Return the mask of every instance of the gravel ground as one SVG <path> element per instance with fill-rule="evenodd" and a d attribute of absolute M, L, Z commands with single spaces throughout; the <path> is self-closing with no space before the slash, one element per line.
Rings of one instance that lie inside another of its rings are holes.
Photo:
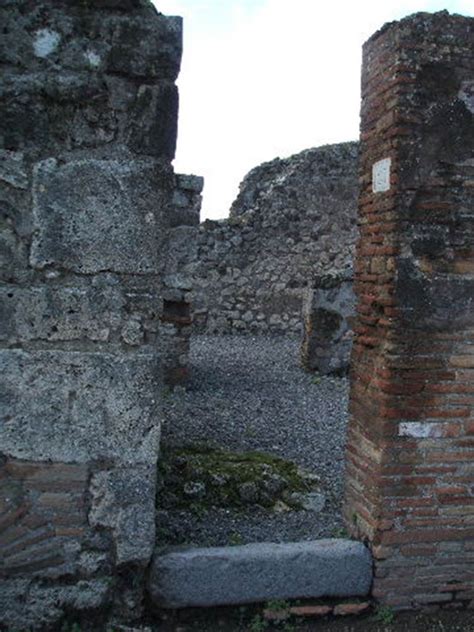
<path fill-rule="evenodd" d="M 189 543 L 203 545 L 217 545 L 265 541 L 297 541 L 337 535 L 343 526 L 340 511 L 343 488 L 345 432 L 348 400 L 348 382 L 346 378 L 316 377 L 302 370 L 299 364 L 299 339 L 279 336 L 194 336 L 190 360 L 192 376 L 188 390 L 178 389 L 167 398 L 162 440 L 165 445 L 185 445 L 198 442 L 235 451 L 259 450 L 291 460 L 319 476 L 326 501 L 324 508 L 319 512 L 301 510 L 278 513 L 257 508 L 241 511 L 225 509 L 213 509 L 200 516 L 184 511 L 159 512 L 158 534 L 163 543 Z"/>

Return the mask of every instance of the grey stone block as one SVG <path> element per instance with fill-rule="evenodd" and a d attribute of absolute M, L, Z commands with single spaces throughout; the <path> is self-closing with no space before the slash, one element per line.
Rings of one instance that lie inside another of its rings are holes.
<path fill-rule="evenodd" d="M 372 579 L 372 564 L 370 552 L 363 544 L 348 540 L 334 539 L 316 541 L 278 544 L 274 543 L 260 543 L 231 547 L 201 548 L 156 552 L 152 565 L 148 588 L 153 601 L 157 606 L 171 608 L 206 606 L 259 602 L 271 599 L 280 599 L 359 596 L 368 595 Z"/>
<path fill-rule="evenodd" d="M 51 155 L 61 151 L 61 147 L 91 147 L 109 144 L 118 133 L 119 122 L 116 115 L 108 105 L 107 85 L 96 76 L 81 72 L 62 71 L 57 74 L 39 71 L 20 75 L 6 74 L 3 87 L 4 104 L 0 124 L 0 132 L 4 138 L 5 146 L 14 149 L 24 149 L 27 157 L 33 147 L 41 147 L 43 155 Z"/>
<path fill-rule="evenodd" d="M 166 263 L 166 275 L 179 274 L 181 270 L 185 269 L 186 265 L 196 260 L 197 256 L 197 250 L 196 246 L 197 236 L 197 228 L 190 226 L 180 226 L 169 230 L 168 249 L 168 255 Z"/>
<path fill-rule="evenodd" d="M 129 134 L 128 143 L 131 149 L 138 154 L 144 154 L 157 157 L 164 156 L 170 160 L 174 159 L 176 145 L 178 107 L 178 92 L 176 86 L 171 83 L 163 83 L 158 86 L 140 86 L 133 111 Z"/>
<path fill-rule="evenodd" d="M 22 459 L 85 463 L 94 459 L 113 458 L 122 463 L 156 463 L 161 419 L 160 394 L 161 373 L 160 358 L 153 352 L 136 352 L 124 354 L 53 351 L 25 351 L 4 349 L 0 353 L 0 417 L 3 422 L 0 426 L 0 444 L 4 453 Z"/>
<path fill-rule="evenodd" d="M 127 16 L 113 16 L 101 22 L 101 34 L 110 40 L 111 44 L 105 63 L 107 71 L 125 73 L 131 76 L 142 77 L 158 77 L 164 79 L 175 79 L 179 71 L 181 61 L 182 45 L 182 18 L 172 16 L 161 16 L 157 19 L 155 12 L 151 6 L 149 18 L 144 20 L 144 16 L 137 17 Z"/>
<path fill-rule="evenodd" d="M 60 166 L 54 158 L 39 162 L 35 169 L 34 184 L 34 219 L 36 231 L 32 244 L 31 263 L 33 267 L 42 268 L 53 265 L 81 273 L 96 273 L 102 271 L 110 271 L 132 274 L 159 272 L 164 234 L 162 223 L 163 211 L 168 202 L 173 181 L 171 168 L 163 166 L 156 160 L 136 160 L 120 162 L 113 160 L 88 160 L 72 161 Z"/>
<path fill-rule="evenodd" d="M 177 184 L 178 188 L 196 193 L 201 193 L 203 189 L 204 185 L 204 177 L 192 174 L 176 174 Z"/>
<path fill-rule="evenodd" d="M 98 472 L 92 477 L 91 484 L 92 507 L 89 516 L 89 522 L 92 526 L 113 528 L 116 550 L 116 560 L 117 564 L 132 563 L 148 563 L 153 551 L 155 536 L 155 501 L 156 465 L 136 466 L 132 469 L 126 468 Z"/>
<path fill-rule="evenodd" d="M 0 288 L 0 339 L 7 339 L 11 343 L 34 340 L 65 341 L 86 339 L 92 341 L 108 341 L 112 332 L 120 327 L 124 319 L 123 309 L 125 304 L 125 298 L 120 288 L 105 285 L 101 287 L 78 288 L 64 287 L 51 287 L 21 288 L 10 286 Z"/>

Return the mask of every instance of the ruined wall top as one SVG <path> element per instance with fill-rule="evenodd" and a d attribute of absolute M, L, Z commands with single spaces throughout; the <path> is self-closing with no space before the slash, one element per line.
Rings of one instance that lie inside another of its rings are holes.
<path fill-rule="evenodd" d="M 238 195 L 230 208 L 230 217 L 234 218 L 250 211 L 257 212 L 262 215 L 275 216 L 291 209 L 291 217 L 295 217 L 299 212 L 303 215 L 321 210 L 318 203 L 324 196 L 334 194 L 333 198 L 340 198 L 348 183 L 352 182 L 358 151 L 358 142 L 347 142 L 308 149 L 283 159 L 278 158 L 260 165 L 251 170 L 240 183 Z M 340 215 L 345 215 L 342 207 Z"/>
<path fill-rule="evenodd" d="M 225 220 L 204 222 L 201 226 L 199 241 L 199 259 L 195 279 L 195 326 L 208 331 L 231 332 L 257 331 L 262 332 L 299 332 L 301 325 L 302 293 L 308 282 L 320 274 L 336 273 L 350 268 L 356 239 L 357 177 L 358 142 L 350 142 L 309 149 L 284 159 L 278 158 L 252 169 L 241 183 L 239 195 L 232 206 L 230 217 Z"/>
<path fill-rule="evenodd" d="M 182 48 L 182 18 L 158 15 L 152 4 L 143 0 L 73 0 L 32 2 L 27 0 L 10 0 L 1 4 L 0 13 L 3 30 L 0 46 L 3 81 L 2 99 L 6 105 L 0 128 L 2 146 L 9 151 L 31 150 L 36 156 L 81 149 L 96 155 L 106 154 L 110 159 L 112 146 L 118 155 L 133 153 L 171 160 L 175 154 L 178 96 L 174 82 L 179 72 Z"/>

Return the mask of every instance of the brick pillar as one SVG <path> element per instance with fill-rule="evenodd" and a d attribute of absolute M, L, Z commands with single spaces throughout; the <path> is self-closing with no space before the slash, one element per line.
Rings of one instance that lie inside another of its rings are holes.
<path fill-rule="evenodd" d="M 359 220 L 361 233 L 356 262 L 357 324 L 352 360 L 351 417 L 348 437 L 346 519 L 353 534 L 368 541 L 375 556 L 374 596 L 399 608 L 431 603 L 474 604 L 474 163 L 474 19 L 442 13 L 417 14 L 384 27 L 365 44 L 363 57 Z"/>

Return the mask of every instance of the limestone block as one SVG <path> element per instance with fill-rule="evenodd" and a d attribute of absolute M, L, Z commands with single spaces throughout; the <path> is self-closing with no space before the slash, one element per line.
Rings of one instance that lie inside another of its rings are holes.
<path fill-rule="evenodd" d="M 372 580 L 371 555 L 363 544 L 343 539 L 327 540 L 279 544 L 273 543 L 259 543 L 240 546 L 185 549 L 156 552 L 152 565 L 148 589 L 154 602 L 158 607 L 175 608 L 198 606 L 211 606 L 258 602 L 275 599 L 317 598 L 324 596 L 364 596 L 368 594 Z"/>
<path fill-rule="evenodd" d="M 37 163 L 34 176 L 34 220 L 36 231 L 32 244 L 31 263 L 33 267 L 57 266 L 80 273 L 94 273 L 105 271 L 140 274 L 157 272 L 160 268 L 160 255 L 164 236 L 161 224 L 162 209 L 168 202 L 168 187 L 172 186 L 171 170 L 152 160 L 136 160 L 120 162 L 113 160 L 87 160 L 73 161 L 60 165 L 54 158 Z"/>
<path fill-rule="evenodd" d="M 23 459 L 86 463 L 96 459 L 114 458 L 123 463 L 155 463 L 157 456 L 161 416 L 159 397 L 161 374 L 160 360 L 155 353 L 142 351 L 125 354 L 48 351 L 26 351 L 5 349 L 0 352 L 0 373 L 2 377 L 1 417 L 4 421 L 0 428 L 0 444 L 4 453 Z"/>

